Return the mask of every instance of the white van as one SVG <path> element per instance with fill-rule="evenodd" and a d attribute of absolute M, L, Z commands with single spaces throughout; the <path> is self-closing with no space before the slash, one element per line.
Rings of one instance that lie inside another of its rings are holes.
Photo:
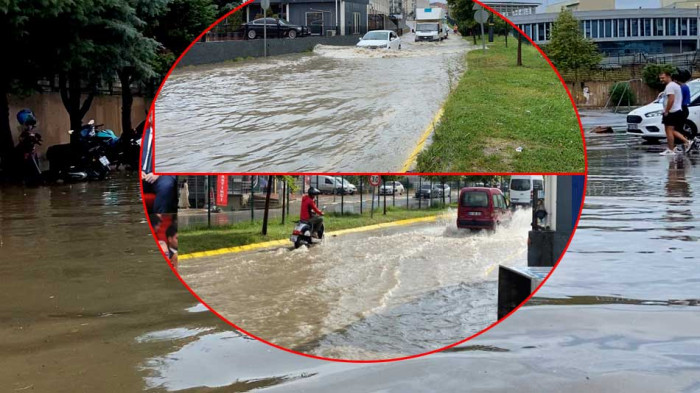
<path fill-rule="evenodd" d="M 510 196 L 510 203 L 514 206 L 518 205 L 525 206 L 530 206 L 532 203 L 533 192 L 534 188 L 544 189 L 543 175 L 513 175 L 510 180 L 509 190 Z"/>
<path fill-rule="evenodd" d="M 310 186 L 318 188 L 321 192 L 325 194 L 329 194 L 340 193 L 342 189 L 345 194 L 354 194 L 356 191 L 356 187 L 348 182 L 344 178 L 341 184 L 341 177 L 327 176 L 316 176 L 311 176 L 310 182 Z"/>

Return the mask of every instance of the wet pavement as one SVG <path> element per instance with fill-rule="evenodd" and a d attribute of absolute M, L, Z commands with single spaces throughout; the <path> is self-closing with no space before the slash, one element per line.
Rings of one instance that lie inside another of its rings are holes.
<path fill-rule="evenodd" d="M 327 238 L 321 245 L 294 250 L 292 246 L 253 252 L 226 254 L 183 261 L 180 266 L 180 273 L 185 281 L 206 303 L 233 323 L 252 334 L 282 346 L 318 356 L 346 359 L 382 359 L 414 355 L 451 344 L 477 332 L 496 321 L 497 265 L 526 266 L 527 236 L 531 214 L 529 210 L 518 210 L 512 222 L 493 233 L 474 233 L 456 228 L 456 211 L 451 209 L 447 216 L 434 223 L 426 223 Z M 181 248 L 186 249 L 188 244 L 181 242 Z"/>
<path fill-rule="evenodd" d="M 158 172 L 304 172 L 396 172 L 400 170 L 464 69 L 464 56 L 469 47 L 467 41 L 453 38 L 440 43 L 413 43 L 412 34 L 403 37 L 402 51 L 390 52 L 349 47 L 319 46 L 311 53 L 306 53 L 179 69 L 170 76 L 156 102 L 156 167 Z"/>
<path fill-rule="evenodd" d="M 662 157 L 653 153 L 661 146 L 646 145 L 619 132 L 611 135 L 588 135 L 590 178 L 581 226 L 559 268 L 534 302 L 483 335 L 444 353 L 398 363 L 370 364 L 333 363 L 294 355 L 244 337 L 229 329 L 185 292 L 156 251 L 145 224 L 134 184 L 119 179 L 103 183 L 29 190 L 0 188 L 0 249 L 3 284 L 0 312 L 0 386 L 2 391 L 165 391 L 212 392 L 216 391 L 393 392 L 451 391 L 501 392 L 516 389 L 523 392 L 696 392 L 700 390 L 700 339 L 698 239 L 698 186 L 700 179 L 697 159 Z"/>

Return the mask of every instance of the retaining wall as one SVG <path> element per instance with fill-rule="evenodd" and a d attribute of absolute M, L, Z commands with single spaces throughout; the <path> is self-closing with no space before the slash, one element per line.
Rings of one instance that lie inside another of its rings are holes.
<path fill-rule="evenodd" d="M 178 66 L 188 66 L 210 64 L 234 60 L 239 58 L 254 57 L 262 57 L 264 53 L 263 39 L 254 39 L 256 40 L 210 42 L 197 42 L 181 60 Z M 350 46 L 355 45 L 359 39 L 359 35 L 351 35 L 347 36 L 323 37 L 307 37 L 292 39 L 267 39 L 267 56 L 272 56 L 309 51 L 319 44 L 327 45 Z"/>

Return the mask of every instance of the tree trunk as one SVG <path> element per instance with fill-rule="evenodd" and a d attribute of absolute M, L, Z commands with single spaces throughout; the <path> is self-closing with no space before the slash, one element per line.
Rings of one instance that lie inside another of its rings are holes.
<path fill-rule="evenodd" d="M 14 147 L 14 143 L 12 135 L 12 130 L 10 124 L 8 96 L 9 90 L 9 84 L 7 80 L 3 79 L 0 83 L 0 170 L 8 173 L 11 168 L 11 158 Z"/>
<path fill-rule="evenodd" d="M 81 88 L 80 83 L 81 81 L 80 74 L 76 72 L 72 72 L 67 75 L 64 73 L 59 74 L 59 88 L 62 101 L 69 115 L 70 121 L 70 129 L 74 131 L 71 135 L 70 141 L 72 145 L 78 141 L 83 118 L 90 108 L 95 94 L 94 88 L 89 92 L 87 97 L 81 106 Z"/>
<path fill-rule="evenodd" d="M 268 176 L 268 180 L 267 187 L 265 203 L 264 212 L 262 231 L 262 235 L 267 235 L 268 215 L 269 211 L 269 207 L 271 194 L 272 182 L 274 178 L 273 176 Z"/>
<path fill-rule="evenodd" d="M 522 66 L 522 34 L 519 33 L 518 35 L 518 39 L 517 58 L 517 66 Z"/>
<path fill-rule="evenodd" d="M 122 128 L 121 130 L 122 134 L 126 132 L 130 133 L 132 129 L 131 115 L 133 100 L 133 96 L 131 91 L 132 73 L 128 70 L 120 70 L 118 73 L 122 88 L 122 105 L 121 112 Z"/>

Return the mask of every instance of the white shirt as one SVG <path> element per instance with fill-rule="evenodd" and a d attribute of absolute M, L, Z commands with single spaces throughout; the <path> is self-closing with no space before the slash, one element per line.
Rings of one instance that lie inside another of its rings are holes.
<path fill-rule="evenodd" d="M 680 85 L 672 81 L 666 85 L 664 92 L 663 105 L 665 111 L 670 94 L 674 96 L 674 102 L 670 110 L 671 113 L 677 112 L 682 110 L 682 91 Z"/>

